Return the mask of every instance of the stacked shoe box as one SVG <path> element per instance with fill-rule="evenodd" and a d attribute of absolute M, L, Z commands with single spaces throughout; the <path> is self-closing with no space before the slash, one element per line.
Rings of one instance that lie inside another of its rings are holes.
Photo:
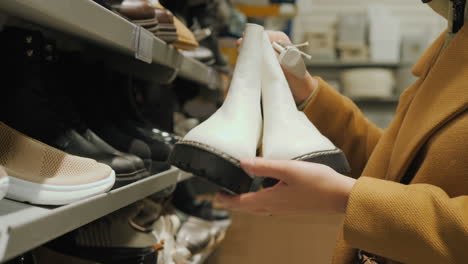
<path fill-rule="evenodd" d="M 367 40 L 367 19 L 364 14 L 356 13 L 349 13 L 340 15 L 337 28 L 338 33 L 337 40 L 337 45 L 340 55 L 340 60 L 344 62 L 364 62 L 368 60 L 369 53 L 368 49 Z"/>
<path fill-rule="evenodd" d="M 393 94 L 393 88 L 395 84 L 394 74 L 391 70 L 383 68 L 360 68 L 358 69 L 354 69 L 343 71 L 341 76 L 343 87 L 343 93 L 348 96 L 358 98 L 390 98 Z"/>
<path fill-rule="evenodd" d="M 315 27 L 308 27 L 306 32 L 303 33 L 304 42 L 305 41 L 309 43 L 305 51 L 307 54 L 311 55 L 314 62 L 332 62 L 336 61 L 336 30 L 333 24 L 328 24 L 312 23 Z"/>
<path fill-rule="evenodd" d="M 400 61 L 400 52 L 401 40 L 400 25 L 398 19 L 391 14 L 389 12 L 385 6 L 376 4 L 368 6 L 369 28 L 370 58 L 372 62 L 397 63 Z"/>

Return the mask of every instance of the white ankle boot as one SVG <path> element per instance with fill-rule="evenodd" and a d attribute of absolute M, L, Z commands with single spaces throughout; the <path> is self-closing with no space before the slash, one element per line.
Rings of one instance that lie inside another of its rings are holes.
<path fill-rule="evenodd" d="M 262 94 L 263 117 L 264 119 L 263 128 L 263 133 L 262 156 L 269 159 L 288 160 L 299 160 L 319 163 L 327 165 L 339 172 L 344 173 L 349 171 L 349 166 L 344 154 L 341 150 L 334 146 L 334 144 L 320 133 L 316 127 L 311 123 L 303 112 L 297 110 L 296 105 L 284 74 L 279 63 L 273 48 L 266 33 L 265 32 L 263 37 Z"/>
<path fill-rule="evenodd" d="M 216 184 L 231 193 L 242 193 L 247 192 L 252 188 L 253 178 L 245 173 L 240 167 L 240 159 L 255 157 L 257 148 L 261 134 L 262 122 L 260 102 L 261 88 L 262 58 L 261 45 L 264 31 L 262 26 L 252 24 L 248 24 L 240 51 L 229 92 L 221 108 L 207 120 L 190 131 L 183 140 L 176 144 L 169 159 L 172 164 L 186 171 L 191 172 Z"/>

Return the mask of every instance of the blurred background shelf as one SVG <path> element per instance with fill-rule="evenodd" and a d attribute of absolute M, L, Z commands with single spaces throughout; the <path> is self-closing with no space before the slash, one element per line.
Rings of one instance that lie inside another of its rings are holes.
<path fill-rule="evenodd" d="M 410 66 L 410 64 L 408 63 L 389 63 L 381 62 L 383 63 L 375 62 L 322 62 L 324 63 L 318 62 L 310 62 L 312 63 L 307 63 L 307 67 L 311 69 L 316 68 L 340 68 L 344 69 L 349 68 L 396 68 Z"/>
<path fill-rule="evenodd" d="M 169 170 L 161 173 L 97 196 L 91 197 L 85 200 L 62 206 L 55 207 L 49 206 L 37 206 L 5 199 L 0 201 L 0 262 L 8 260 L 18 255 L 79 227 L 152 194 L 174 185 L 178 182 L 188 179 L 192 175 L 182 172 L 174 167 Z"/>
<path fill-rule="evenodd" d="M 137 29 L 136 25 L 90 0 L 50 0 L 46 1 L 28 0 L 1 0 L 0 5 L 0 11 L 5 13 L 82 39 L 99 45 L 114 54 L 119 53 L 124 54 L 127 60 L 122 64 L 128 64 L 133 66 L 126 68 L 131 69 L 136 64 L 139 71 L 149 75 L 149 79 L 156 78 L 161 71 L 161 66 L 173 71 L 173 76 L 163 76 L 165 84 L 171 82 L 180 72 L 180 76 L 210 87 L 221 88 L 222 84 L 216 71 L 209 67 L 190 58 L 184 56 L 175 48 L 154 36 L 152 40 L 152 64 L 150 65 L 135 59 L 135 33 Z M 142 66 L 147 68 L 141 70 Z"/>
<path fill-rule="evenodd" d="M 256 18 L 260 17 L 265 18 L 265 17 L 286 18 L 292 18 L 296 16 L 298 12 L 296 4 L 290 3 L 273 3 L 275 4 L 263 5 L 239 4 L 235 5 L 238 10 L 248 17 L 256 17 Z"/>

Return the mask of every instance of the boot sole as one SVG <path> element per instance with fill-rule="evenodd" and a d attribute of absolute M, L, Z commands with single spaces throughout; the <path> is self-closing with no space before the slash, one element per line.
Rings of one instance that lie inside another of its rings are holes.
<path fill-rule="evenodd" d="M 257 189 L 253 178 L 248 175 L 240 166 L 240 162 L 236 159 L 209 146 L 197 142 L 187 141 L 180 141 L 174 145 L 174 147 L 169 157 L 169 162 L 182 170 L 192 173 L 197 176 L 214 184 L 219 187 L 224 191 L 231 194 L 239 194 L 253 191 Z"/>
<path fill-rule="evenodd" d="M 8 177 L 4 177 L 0 179 L 0 200 L 6 195 L 9 185 L 9 179 Z"/>
<path fill-rule="evenodd" d="M 96 182 L 86 184 L 66 186 L 50 185 L 31 182 L 26 181 L 10 176 L 10 185 L 6 197 L 18 201 L 42 205 L 62 205 L 85 199 L 107 191 L 111 189 L 115 182 L 115 173 L 113 170 L 110 175 L 106 178 Z"/>
<path fill-rule="evenodd" d="M 309 162 L 314 163 L 322 164 L 330 167 L 339 173 L 344 174 L 348 173 L 350 171 L 350 167 L 345 155 L 341 149 L 335 148 L 337 149 L 327 151 L 323 151 L 311 153 L 300 156 L 293 159 L 292 160 Z M 270 178 L 265 178 L 262 184 L 263 187 L 271 187 L 277 184 L 278 180 Z"/>
<path fill-rule="evenodd" d="M 304 155 L 293 159 L 293 160 L 309 162 L 321 164 L 325 165 L 330 167 L 339 173 L 344 174 L 348 173 L 350 171 L 350 167 L 345 155 L 342 150 L 336 148 L 335 150 L 316 152 Z"/>

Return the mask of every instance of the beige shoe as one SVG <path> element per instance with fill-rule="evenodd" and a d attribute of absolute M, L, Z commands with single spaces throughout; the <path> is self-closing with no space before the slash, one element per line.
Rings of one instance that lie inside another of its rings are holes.
<path fill-rule="evenodd" d="M 9 179 L 7 176 L 6 172 L 2 166 L 0 166 L 0 200 L 4 197 L 8 189 L 9 183 Z"/>
<path fill-rule="evenodd" d="M 10 179 L 10 186 L 7 193 L 7 197 L 15 200 L 28 202 L 36 204 L 58 205 L 66 204 L 99 194 L 107 191 L 114 185 L 115 179 L 115 173 L 109 166 L 102 164 L 90 159 L 70 155 L 31 138 L 15 130 L 0 122 L 0 165 L 4 166 L 7 173 Z"/>

